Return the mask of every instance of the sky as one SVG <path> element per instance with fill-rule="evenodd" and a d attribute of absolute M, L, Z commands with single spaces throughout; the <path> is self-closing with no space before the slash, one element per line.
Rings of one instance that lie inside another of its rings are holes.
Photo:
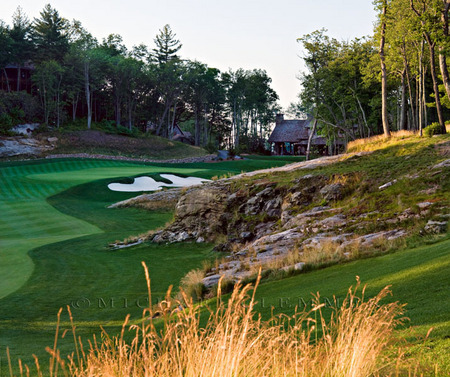
<path fill-rule="evenodd" d="M 59 11 L 60 15 L 70 20 L 75 19 L 81 22 L 84 27 L 100 41 L 111 33 L 120 34 L 128 48 L 143 43 L 154 48 L 154 38 L 165 24 L 169 24 L 183 46 L 179 53 L 181 57 L 199 61 L 222 71 L 241 69 L 264 69 L 272 79 L 272 87 L 280 97 L 279 104 L 285 108 L 292 102 L 296 101 L 301 88 L 297 76 L 305 69 L 302 60 L 303 52 L 297 38 L 322 28 L 326 28 L 329 36 L 342 40 L 348 40 L 372 34 L 375 14 L 371 0 L 195 0 L 53 0 L 49 3 Z M 33 0 L 1 0 L 0 5 L 0 18 L 9 25 L 17 6 L 21 7 L 30 20 L 39 17 L 39 13 L 49 1 Z"/>

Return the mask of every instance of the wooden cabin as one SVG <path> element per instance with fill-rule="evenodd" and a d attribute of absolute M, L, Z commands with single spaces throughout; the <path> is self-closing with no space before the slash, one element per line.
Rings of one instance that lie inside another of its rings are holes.
<path fill-rule="evenodd" d="M 307 147 L 309 135 L 313 125 L 314 120 L 310 118 L 302 120 L 285 120 L 283 114 L 277 114 L 276 119 L 276 125 L 268 140 L 271 145 L 273 155 L 305 155 Z M 324 155 L 328 155 L 328 149 L 326 139 L 323 137 L 316 134 L 313 135 L 312 144 L 319 154 Z"/>

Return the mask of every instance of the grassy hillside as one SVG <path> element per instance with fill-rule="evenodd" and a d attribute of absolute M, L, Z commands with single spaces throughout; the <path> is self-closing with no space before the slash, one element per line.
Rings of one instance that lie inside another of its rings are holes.
<path fill-rule="evenodd" d="M 56 148 L 48 152 L 48 154 L 71 154 L 82 153 L 132 157 L 162 160 L 205 156 L 207 153 L 204 149 L 153 135 L 135 136 L 112 134 L 94 130 L 90 131 L 83 131 L 61 132 L 43 135 L 47 138 L 51 136 L 55 136 L 59 139 L 56 144 Z"/>
<path fill-rule="evenodd" d="M 410 319 L 405 323 L 405 328 L 396 335 L 409 341 L 409 346 L 399 340 L 397 345 L 406 347 L 407 357 L 418 363 L 419 359 L 425 367 L 425 375 L 433 375 L 434 366 L 438 363 L 441 373 L 450 370 L 450 338 L 450 302 L 448 298 L 450 291 L 450 239 L 448 238 L 435 244 L 412 248 L 373 258 L 355 261 L 344 265 L 339 265 L 260 285 L 257 292 L 257 309 L 265 318 L 269 318 L 273 312 L 293 315 L 296 305 L 300 310 L 312 308 L 312 294 L 319 292 L 324 303 L 330 308 L 335 296 L 340 304 L 345 297 L 349 286 L 356 284 L 356 279 L 358 275 L 363 284 L 367 284 L 366 296 L 371 298 L 387 285 L 391 286 L 393 296 L 388 300 L 406 303 L 406 316 Z M 429 329 L 433 329 L 428 340 L 424 340 Z"/>

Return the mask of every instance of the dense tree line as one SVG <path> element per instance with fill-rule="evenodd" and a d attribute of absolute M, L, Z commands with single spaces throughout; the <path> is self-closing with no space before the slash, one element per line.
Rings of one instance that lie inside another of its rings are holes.
<path fill-rule="evenodd" d="M 434 132 L 445 133 L 444 121 L 450 117 L 450 82 L 447 65 L 450 48 L 448 20 L 450 4 L 449 0 L 375 0 L 375 4 L 378 16 L 378 20 L 373 36 L 344 42 L 328 37 L 324 29 L 313 32 L 298 39 L 304 50 L 304 60 L 308 70 L 299 77 L 303 87 L 299 103 L 291 105 L 290 111 L 294 113 L 305 113 L 316 116 L 321 133 L 328 136 L 332 140 L 339 136 L 351 139 L 384 133 L 388 136 L 391 130 L 420 130 L 433 123 Z"/>
<path fill-rule="evenodd" d="M 184 59 L 179 54 L 182 45 L 169 25 L 165 25 L 154 39 L 154 46 L 139 45 L 128 50 L 119 34 L 111 34 L 100 42 L 77 21 L 69 21 L 61 16 L 51 5 L 46 5 L 38 18 L 30 21 L 19 6 L 13 17 L 12 26 L 0 22 L 0 69 L 7 86 L 4 91 L 14 96 L 20 87 L 21 68 L 28 64 L 33 66 L 33 97 L 39 99 L 41 121 L 50 126 L 61 127 L 71 122 L 84 122 L 87 129 L 91 128 L 93 122 L 114 121 L 116 127 L 131 130 L 151 131 L 161 136 L 172 138 L 174 126 L 179 125 L 192 132 L 195 145 L 205 146 L 209 144 L 252 150 L 260 149 L 276 113 L 278 96 L 271 87 L 271 79 L 264 70 L 242 70 L 222 72 L 203 63 Z M 10 86 L 5 68 L 9 65 L 17 66 L 18 74 L 15 87 Z"/>

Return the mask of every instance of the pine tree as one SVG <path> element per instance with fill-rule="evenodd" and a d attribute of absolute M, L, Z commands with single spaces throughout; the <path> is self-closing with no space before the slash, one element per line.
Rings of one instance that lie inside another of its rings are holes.
<path fill-rule="evenodd" d="M 59 15 L 58 11 L 47 4 L 40 13 L 40 19 L 35 18 L 33 25 L 34 32 L 33 35 L 37 50 L 36 60 L 40 62 L 48 60 L 54 60 L 62 63 L 63 58 L 69 47 L 68 37 L 66 33 L 67 25 L 67 21 Z"/>
<path fill-rule="evenodd" d="M 154 56 L 156 61 L 160 64 L 165 64 L 172 60 L 178 59 L 177 52 L 181 49 L 182 45 L 179 40 L 176 39 L 176 35 L 167 23 L 163 28 L 159 30 L 159 33 L 154 40 L 157 48 L 153 49 Z"/>

